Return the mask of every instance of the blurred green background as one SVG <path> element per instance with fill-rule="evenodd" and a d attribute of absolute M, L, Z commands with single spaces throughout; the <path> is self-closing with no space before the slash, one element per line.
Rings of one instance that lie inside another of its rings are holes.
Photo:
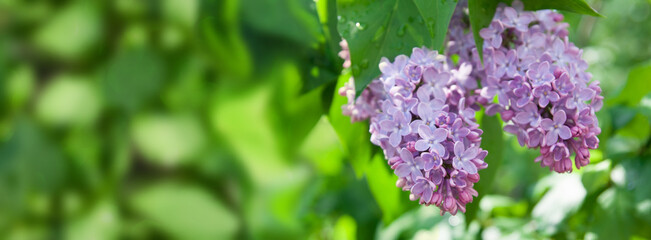
<path fill-rule="evenodd" d="M 482 182 L 481 199 L 475 199 L 473 214 L 441 217 L 436 207 L 421 207 L 395 186 L 395 177 L 377 149 L 368 142 L 367 122 L 353 124 L 339 112 L 344 99 L 336 94 L 336 88 L 349 78 L 336 55 L 340 38 L 336 30 L 336 8 L 333 0 L 76 0 L 42 1 L 0 0 L 0 239 L 412 239 L 515 239 L 530 238 L 577 239 L 651 239 L 651 61 L 651 0 L 588 0 L 605 18 L 566 14 L 572 41 L 582 48 L 595 79 L 601 81 L 607 104 L 598 114 L 602 131 L 600 149 L 593 151 L 590 166 L 569 174 L 555 174 L 533 162 L 537 151 L 522 149 L 511 135 L 505 135 L 503 160 L 488 165 L 497 173 L 494 182 Z"/>

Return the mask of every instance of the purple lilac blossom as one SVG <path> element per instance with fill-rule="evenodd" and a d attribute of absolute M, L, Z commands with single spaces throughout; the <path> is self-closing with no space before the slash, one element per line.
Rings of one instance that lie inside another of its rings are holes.
<path fill-rule="evenodd" d="M 541 156 L 534 160 L 556 172 L 572 172 L 571 156 L 574 155 L 574 164 L 578 169 L 589 164 L 589 149 L 597 149 L 599 141 L 597 136 L 601 133 L 596 116 L 603 104 L 599 82 L 592 80 L 592 75 L 586 72 L 588 65 L 582 58 L 582 50 L 568 40 L 568 24 L 562 22 L 563 15 L 553 10 L 525 11 L 520 1 L 514 1 L 512 7 L 500 5 L 490 25 L 479 32 L 483 40 L 483 64 L 479 59 L 469 27 L 463 20 L 464 14 L 454 13 L 450 25 L 450 38 L 447 44 L 447 55 L 455 54 L 459 56 L 459 61 L 473 64 L 473 72 L 469 74 L 481 80 L 480 98 L 476 101 L 486 106 L 486 114 L 491 115 L 499 113 L 506 124 L 504 130 L 517 136 L 520 145 L 540 149 Z"/>
<path fill-rule="evenodd" d="M 568 40 L 568 24 L 562 22 L 563 15 L 551 10 L 523 11 L 522 3 L 516 0 L 511 7 L 500 5 L 490 26 L 479 31 L 483 41 L 483 62 L 481 61 L 468 25 L 465 1 L 460 1 L 450 22 L 445 55 L 423 48 L 414 48 L 411 56 L 399 55 L 392 61 L 384 57 L 379 65 L 382 74 L 365 88 L 359 96 L 355 96 L 354 81 L 352 77 L 338 92 L 349 101 L 342 107 L 343 113 L 351 117 L 351 121 L 370 120 L 371 143 L 381 147 L 389 164 L 399 178 L 395 185 L 410 193 L 410 199 L 425 205 L 437 205 L 442 213 L 449 212 L 454 215 L 459 211 L 465 212 L 465 206 L 478 195 L 472 186 L 480 179 L 477 171 L 488 167 L 484 160 L 488 152 L 480 148 L 482 130 L 478 129 L 474 115 L 483 105 L 488 115 L 499 113 L 505 124 L 504 130 L 515 135 L 520 145 L 539 149 L 541 154 L 534 161 L 559 173 L 572 171 L 572 154 L 577 168 L 589 165 L 590 150 L 598 148 L 600 131 L 596 114 L 604 104 L 598 81 L 592 81 L 592 75 L 586 72 L 587 64 L 581 57 L 583 51 Z M 340 55 L 345 60 L 344 67 L 350 67 L 350 55 L 343 39 Z M 458 56 L 456 63 L 451 60 L 453 55 Z"/>
<path fill-rule="evenodd" d="M 437 205 L 441 210 L 441 214 L 448 212 L 454 215 L 459 211 L 465 212 L 466 206 L 478 193 L 472 188 L 479 179 L 478 171 L 488 166 L 483 160 L 487 154 L 480 146 L 482 131 L 478 129 L 474 115 L 479 108 L 476 76 L 472 75 L 474 65 L 468 61 L 454 64 L 445 56 L 425 48 L 414 48 L 410 57 L 401 54 L 392 62 L 385 58 L 380 61 L 381 76 L 371 82 L 359 97 L 355 97 L 354 79 L 350 79 L 348 83 L 339 90 L 340 94 L 348 98 L 348 103 L 342 107 L 344 114 L 350 116 L 352 121 L 370 120 L 371 142 L 381 147 L 390 166 L 399 178 L 396 185 L 402 189 L 411 192 L 410 199 L 425 205 Z M 345 57 L 349 54 L 339 54 Z"/>

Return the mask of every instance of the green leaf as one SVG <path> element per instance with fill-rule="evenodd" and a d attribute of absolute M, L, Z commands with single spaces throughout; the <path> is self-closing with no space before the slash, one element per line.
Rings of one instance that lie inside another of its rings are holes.
<path fill-rule="evenodd" d="M 103 17 L 99 9 L 97 4 L 87 1 L 80 1 L 78 2 L 72 2 L 66 7 L 58 11 L 56 15 L 39 25 L 40 26 L 36 31 L 33 40 L 36 46 L 48 53 L 65 60 L 77 60 L 87 53 L 93 48 L 99 45 L 103 38 L 104 32 L 102 22 Z"/>
<path fill-rule="evenodd" d="M 0 187 L 8 183 L 12 193 L 23 193 L 23 194 L 3 194 L 4 196 L 13 197 L 8 199 L 0 199 L 0 203 L 6 200 L 17 198 L 20 199 L 25 197 L 24 193 L 41 193 L 49 194 L 58 191 L 62 186 L 67 176 L 67 162 L 61 151 L 47 136 L 44 132 L 40 129 L 29 119 L 19 118 L 15 127 L 13 133 L 8 142 L 2 144 L 0 148 Z"/>
<path fill-rule="evenodd" d="M 649 80 L 651 77 L 651 62 L 634 68 L 630 71 L 626 83 L 621 91 L 620 91 L 618 96 L 609 101 L 609 103 L 621 103 L 625 104 L 629 106 L 636 106 L 640 102 L 643 97 L 651 92 L 651 84 L 649 84 Z"/>
<path fill-rule="evenodd" d="M 181 25 L 186 28 L 192 28 L 196 22 L 199 2 L 199 0 L 190 0 L 180 1 L 170 0 L 166 0 L 161 2 L 162 8 L 162 13 L 168 21 L 177 23 Z"/>
<path fill-rule="evenodd" d="M 645 95 L 639 103 L 638 106 L 638 110 L 642 115 L 646 116 L 649 121 L 651 121 L 651 93 Z"/>
<path fill-rule="evenodd" d="M 534 0 L 522 0 L 525 10 L 531 10 L 550 9 L 563 10 L 572 12 L 580 14 L 591 15 L 591 16 L 604 17 L 597 12 L 587 3 L 583 0 L 548 0 L 544 1 Z"/>
<path fill-rule="evenodd" d="M 307 46 L 311 46 L 317 43 L 323 36 L 320 29 L 318 17 L 316 12 L 315 1 L 307 0 L 288 0 L 284 1 L 266 0 L 243 0 L 242 3 L 243 14 L 242 18 L 246 24 L 259 31 L 289 39 L 297 43 Z"/>
<path fill-rule="evenodd" d="M 553 175 L 548 175 L 546 181 L 539 181 L 541 185 L 550 184 L 551 188 L 547 191 L 541 199 L 532 210 L 531 215 L 536 221 L 538 227 L 549 233 L 553 232 L 556 228 L 568 215 L 577 211 L 583 202 L 587 194 L 587 192 L 582 183 L 579 175 L 575 174 L 571 175 L 567 175 L 551 174 Z"/>
<path fill-rule="evenodd" d="M 253 60 L 240 29 L 240 1 L 236 0 L 202 0 L 200 8 L 200 19 L 197 27 L 201 37 L 201 43 L 205 50 L 207 57 L 213 60 L 217 64 L 213 64 L 217 69 L 227 75 L 235 76 L 243 78 L 249 77 L 253 68 Z"/>
<path fill-rule="evenodd" d="M 395 186 L 398 177 L 390 171 L 388 171 L 390 168 L 382 153 L 377 153 L 370 161 L 367 168 L 366 175 L 370 190 L 383 213 L 383 220 L 384 224 L 389 224 L 394 220 L 401 215 L 405 208 L 401 203 L 401 189 Z"/>
<path fill-rule="evenodd" d="M 631 192 L 627 190 L 616 187 L 612 187 L 600 195 L 597 200 L 598 203 L 593 216 L 594 220 L 589 229 L 598 235 L 600 239 L 628 239 L 633 231 L 634 221 L 631 214 L 634 207 L 632 200 Z"/>
<path fill-rule="evenodd" d="M 93 123 L 99 115 L 101 109 L 101 105 L 97 89 L 91 79 L 81 76 L 62 75 L 53 79 L 45 88 L 39 97 L 36 106 L 36 116 L 41 120 L 50 125 L 63 125 L 67 126 L 78 125 L 88 125 Z"/>
<path fill-rule="evenodd" d="M 610 179 L 610 172 L 611 164 L 610 160 L 606 160 L 596 164 L 591 164 L 587 166 L 583 170 L 582 176 L 581 180 L 588 194 L 592 194 L 596 192 L 602 188 L 607 185 Z"/>
<path fill-rule="evenodd" d="M 122 109 L 132 112 L 138 109 L 157 93 L 164 81 L 164 65 L 160 58 L 150 50 L 144 49 L 126 50 L 126 52 L 121 53 L 109 63 L 105 79 L 103 79 L 103 87 L 107 99 L 109 103 Z"/>
<path fill-rule="evenodd" d="M 133 126 L 131 130 L 133 141 L 143 155 L 149 160 L 157 164 L 165 166 L 176 166 L 190 161 L 196 158 L 203 147 L 206 140 L 200 122 L 196 117 L 184 115 L 179 115 L 175 116 L 150 114 L 136 117 Z"/>
<path fill-rule="evenodd" d="M 451 0 L 413 0 L 418 9 L 420 15 L 422 16 L 429 31 L 430 37 L 432 40 L 432 46 L 428 46 L 431 48 L 437 50 L 442 53 L 444 49 L 444 44 L 443 44 L 447 34 L 448 26 L 457 3 L 457 1 Z"/>
<path fill-rule="evenodd" d="M 479 172 L 481 176 L 481 180 L 473 186 L 480 194 L 473 202 L 467 205 L 466 218 L 466 223 L 469 224 L 475 217 L 479 207 L 478 205 L 484 195 L 490 192 L 492 188 L 495 176 L 501 165 L 503 157 L 504 142 L 501 121 L 497 115 L 493 116 L 484 115 L 481 119 L 479 128 L 483 130 L 481 148 L 489 152 L 484 161 L 488 164 L 488 168 L 484 169 Z"/>
<path fill-rule="evenodd" d="M 378 65 L 382 57 L 386 57 L 390 60 L 401 54 L 409 54 L 414 47 L 426 46 L 431 49 L 441 49 L 450 18 L 456 4 L 452 1 L 447 0 L 443 2 L 439 1 L 390 0 L 386 1 L 364 0 L 360 1 L 338 1 L 338 11 L 340 15 L 338 30 L 347 41 L 350 49 L 353 75 L 356 79 L 355 86 L 357 92 L 361 92 L 368 83 L 380 74 Z"/>
<path fill-rule="evenodd" d="M 119 235 L 119 226 L 120 220 L 118 214 L 118 209 L 115 203 L 106 200 L 102 200 L 82 216 L 76 216 L 70 219 L 70 223 L 66 225 L 66 239 L 76 240 L 91 239 L 105 240 L 113 239 L 117 239 Z"/>
<path fill-rule="evenodd" d="M 338 136 L 344 151 L 348 157 L 357 177 L 361 177 L 365 171 L 368 162 L 371 158 L 371 146 L 368 122 L 364 121 L 360 122 L 352 123 L 350 117 L 343 115 L 341 107 L 342 106 L 347 103 L 346 97 L 338 95 L 338 89 L 346 83 L 351 76 L 348 74 L 342 74 L 339 78 L 336 88 L 335 88 L 333 100 L 329 112 L 329 119 Z"/>
<path fill-rule="evenodd" d="M 308 56 L 308 61 L 303 61 L 309 64 L 308 74 L 304 74 L 304 83 L 302 92 L 307 92 L 325 84 L 330 84 L 334 85 L 342 68 L 343 59 L 338 56 L 340 49 L 339 43 L 342 39 L 337 31 L 337 9 L 336 0 L 319 0 L 315 2 L 323 36 L 325 42 L 321 42 L 317 49 L 310 51 L 313 56 Z"/>
<path fill-rule="evenodd" d="M 387 226 L 378 228 L 376 234 L 376 239 L 384 240 L 397 239 L 407 239 L 416 238 L 417 233 L 422 230 L 432 230 L 432 227 L 436 229 L 438 224 L 442 223 L 449 227 L 448 221 L 445 221 L 448 217 L 440 215 L 440 211 L 437 207 L 431 206 L 420 206 L 403 214 L 397 219 Z M 442 235 L 446 237 L 451 235 Z M 461 227 L 456 229 L 462 229 Z M 435 236 L 430 238 L 436 238 Z M 424 238 L 428 238 L 429 236 Z"/>
<path fill-rule="evenodd" d="M 337 0 L 316 0 L 317 8 L 317 12 L 322 26 L 323 32 L 327 45 L 326 44 L 327 53 L 332 61 L 338 66 L 342 66 L 343 60 L 338 56 L 338 52 L 341 50 L 339 44 L 341 37 L 337 30 Z M 342 71 L 339 69 L 338 73 Z"/>
<path fill-rule="evenodd" d="M 231 239 L 239 226 L 236 216 L 217 199 L 214 198 L 209 192 L 195 186 L 172 182 L 162 182 L 144 189 L 137 192 L 130 198 L 130 202 L 134 209 L 152 224 L 153 226 L 177 239 Z"/>

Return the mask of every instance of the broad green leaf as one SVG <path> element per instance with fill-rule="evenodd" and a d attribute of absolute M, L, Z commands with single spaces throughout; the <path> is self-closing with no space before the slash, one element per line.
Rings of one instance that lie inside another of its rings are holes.
<path fill-rule="evenodd" d="M 403 237 L 409 239 L 413 237 L 418 231 L 426 229 L 431 230 L 435 226 L 441 223 L 449 226 L 445 216 L 441 216 L 439 208 L 432 206 L 421 206 L 403 214 L 397 219 L 387 226 L 379 227 L 377 228 L 376 239 L 384 240 L 397 239 L 403 239 Z M 445 240 L 446 236 L 442 236 L 438 237 L 434 236 L 425 239 L 436 239 L 441 238 Z"/>
<path fill-rule="evenodd" d="M 346 97 L 338 95 L 338 89 L 346 83 L 351 76 L 348 74 L 344 74 L 339 77 L 339 79 L 335 89 L 332 103 L 330 107 L 329 115 L 329 119 L 338 136 L 344 151 L 353 167 L 357 177 L 361 177 L 364 173 L 367 166 L 367 162 L 371 159 L 371 151 L 372 149 L 370 141 L 369 126 L 367 121 L 353 123 L 349 117 L 342 114 L 342 106 L 347 103 Z"/>
<path fill-rule="evenodd" d="M 456 4 L 449 0 L 443 2 L 437 1 L 391 0 L 386 1 L 368 0 L 360 1 L 338 1 L 338 8 L 339 18 L 338 30 L 349 45 L 352 63 L 351 67 L 355 82 L 355 88 L 358 93 L 362 91 L 369 82 L 381 74 L 378 67 L 381 57 L 387 57 L 391 62 L 398 55 L 411 53 L 412 48 L 425 46 L 431 49 L 441 49 L 450 18 Z"/>
<path fill-rule="evenodd" d="M 83 76 L 61 75 L 51 80 L 39 97 L 36 106 L 36 116 L 45 123 L 52 125 L 62 125 L 66 126 L 79 125 L 88 125 L 93 123 L 99 115 L 101 108 L 101 102 L 98 96 L 98 91 L 95 86 L 93 80 Z"/>
<path fill-rule="evenodd" d="M 401 189 L 395 186 L 398 178 L 390 169 L 390 168 L 382 153 L 377 153 L 370 161 L 366 170 L 366 177 L 371 191 L 383 214 L 383 220 L 384 224 L 390 224 L 395 219 L 401 215 L 405 208 L 402 204 L 401 197 Z"/>
<path fill-rule="evenodd" d="M 413 0 L 421 16 L 422 16 L 429 31 L 430 38 L 432 39 L 432 46 L 427 46 L 430 48 L 438 51 L 442 53 L 444 49 L 444 41 L 446 37 L 449 23 L 455 8 L 457 4 L 457 0 Z"/>
<path fill-rule="evenodd" d="M 113 239 L 117 239 L 119 235 L 120 225 L 120 221 L 118 211 L 116 204 L 107 200 L 103 200 L 95 204 L 95 206 L 81 216 L 75 216 L 71 218 L 69 224 L 67 224 L 66 233 L 66 239 L 76 240 L 93 239 L 101 240 L 104 239 L 108 240 Z"/>
<path fill-rule="evenodd" d="M 500 217 L 516 217 L 520 218 L 526 216 L 528 208 L 528 203 L 523 200 L 516 202 L 512 198 L 500 195 L 485 195 L 481 200 L 479 206 L 483 212 L 491 216 Z"/>
<path fill-rule="evenodd" d="M 484 194 L 489 193 L 493 186 L 493 182 L 495 181 L 495 176 L 499 168 L 500 168 L 503 157 L 504 142 L 501 121 L 497 115 L 493 116 L 482 115 L 479 128 L 483 130 L 481 148 L 489 152 L 484 161 L 488 164 L 488 168 L 479 171 L 482 180 L 475 184 L 474 188 L 480 193 L 478 197 L 473 200 L 473 202 L 467 205 L 466 218 L 466 223 L 470 223 L 475 217 L 479 208 L 478 204 L 481 202 L 481 199 Z"/>
<path fill-rule="evenodd" d="M 534 0 L 522 0 L 525 10 L 531 10 L 550 9 L 563 10 L 580 14 L 602 17 L 599 13 L 594 10 L 585 0 L 548 0 L 544 1 Z"/>
<path fill-rule="evenodd" d="M 583 202 L 587 192 L 582 183 L 580 177 L 576 174 L 572 175 L 548 175 L 548 181 L 551 181 L 551 187 L 533 209 L 531 213 L 533 218 L 537 220 L 537 224 L 539 228 L 548 233 L 553 233 L 558 224 L 570 214 L 578 210 Z"/>
<path fill-rule="evenodd" d="M 191 29 L 194 25 L 196 21 L 197 17 L 199 2 L 201 0 L 188 0 L 180 1 L 170 0 L 162 1 L 162 11 L 164 16 L 170 21 L 181 25 L 186 28 Z"/>
<path fill-rule="evenodd" d="M 154 97 L 163 84 L 165 76 L 164 71 L 164 65 L 160 58 L 150 50 L 146 49 L 133 49 L 120 53 L 109 63 L 103 83 L 103 87 L 108 102 L 113 105 L 129 112 L 134 112 L 145 104 L 147 100 Z"/>
<path fill-rule="evenodd" d="M 343 60 L 338 56 L 338 52 L 341 50 L 339 44 L 341 40 L 341 36 L 337 30 L 338 23 L 337 16 L 337 0 L 316 0 L 317 7 L 317 11 L 323 32 L 327 45 L 327 52 L 332 60 L 332 62 L 338 66 L 342 66 Z"/>
<path fill-rule="evenodd" d="M 188 162 L 196 158 L 204 146 L 206 139 L 199 120 L 194 116 L 180 115 L 175 116 L 165 115 L 150 114 L 148 115 L 138 116 L 134 121 L 131 131 L 133 141 L 141 153 L 149 160 L 157 164 L 174 167 Z"/>
<path fill-rule="evenodd" d="M 638 109 L 641 114 L 647 117 L 648 120 L 651 121 L 651 93 L 649 93 L 641 99 L 638 105 Z"/>
<path fill-rule="evenodd" d="M 642 144 L 646 143 L 651 133 L 651 127 L 646 117 L 641 114 L 635 114 L 632 120 L 626 124 L 623 128 L 617 130 L 616 133 L 617 135 L 625 137 L 630 137 L 635 139 Z"/>
<path fill-rule="evenodd" d="M 200 34 L 201 46 L 205 49 L 206 55 L 216 63 L 213 66 L 225 74 L 243 78 L 249 77 L 253 68 L 253 62 L 251 54 L 247 46 L 240 28 L 240 1 L 236 0 L 202 0 L 200 8 L 200 18 L 197 25 L 198 31 Z"/>
<path fill-rule="evenodd" d="M 610 173 L 611 163 L 608 159 L 597 164 L 591 164 L 582 169 L 582 173 L 581 180 L 588 194 L 592 194 L 596 192 L 600 189 L 607 185 L 610 179 Z"/>
<path fill-rule="evenodd" d="M 323 38 L 315 6 L 315 1 L 307 0 L 287 0 L 283 1 L 265 0 L 242 0 L 242 18 L 246 24 L 259 31 L 289 39 L 297 43 L 307 46 L 313 46 Z"/>
<path fill-rule="evenodd" d="M 65 60 L 77 60 L 87 53 L 94 47 L 99 46 L 104 34 L 102 22 L 102 16 L 98 6 L 95 2 L 87 1 L 77 1 L 69 3 L 66 7 L 62 9 L 51 19 L 49 19 L 36 30 L 33 40 L 37 47 L 48 53 Z"/>
<path fill-rule="evenodd" d="M 343 60 L 337 55 L 341 49 L 339 45 L 341 38 L 337 30 L 337 9 L 336 0 L 316 0 L 316 7 L 321 27 L 322 33 L 324 37 L 323 42 L 318 45 L 318 48 L 312 51 L 314 56 L 308 57 L 309 61 L 309 75 L 303 78 L 304 82 L 302 92 L 307 92 L 325 84 L 335 84 L 338 76 L 342 69 Z"/>
<path fill-rule="evenodd" d="M 649 84 L 649 79 L 651 79 L 651 64 L 646 64 L 639 66 L 632 69 L 629 74 L 626 83 L 623 88 L 619 93 L 619 95 L 608 102 L 609 103 L 621 103 L 625 104 L 629 106 L 634 106 L 638 104 L 643 97 L 651 92 L 651 84 Z"/>
<path fill-rule="evenodd" d="M 239 227 L 239 223 L 236 216 L 219 200 L 214 198 L 209 192 L 197 186 L 174 182 L 160 182 L 136 192 L 130 197 L 130 203 L 134 210 L 138 213 L 152 225 L 176 239 L 228 239 L 232 238 Z"/>
<path fill-rule="evenodd" d="M 589 228 L 591 232 L 594 232 L 601 239 L 628 239 L 632 233 L 634 225 L 634 220 L 632 216 L 632 211 L 635 205 L 631 204 L 632 200 L 631 192 L 627 190 L 616 187 L 611 187 L 600 195 L 597 200 L 597 205 L 593 214 L 594 222 L 591 223 Z"/>
<path fill-rule="evenodd" d="M 32 192 L 48 194 L 58 191 L 63 184 L 66 177 L 67 163 L 60 149 L 47 136 L 42 129 L 38 128 L 30 119 L 19 118 L 18 122 L 14 129 L 13 134 L 8 141 L 2 144 L 0 148 L 0 186 L 10 182 L 10 189 L 14 192 Z M 24 198 L 25 194 L 15 195 L 4 195 L 19 198 Z M 1 202 L 6 199 L 0 199 Z"/>
<path fill-rule="evenodd" d="M 638 157 L 633 159 L 627 160 L 622 162 L 625 175 L 624 178 L 625 182 L 624 183 L 625 190 L 632 193 L 632 202 L 628 205 L 633 205 L 635 209 L 632 214 L 649 224 L 651 224 L 651 189 L 646 184 L 651 181 L 651 165 L 648 157 Z M 651 234 L 651 232 L 648 232 L 648 227 L 647 230 L 648 234 Z"/>

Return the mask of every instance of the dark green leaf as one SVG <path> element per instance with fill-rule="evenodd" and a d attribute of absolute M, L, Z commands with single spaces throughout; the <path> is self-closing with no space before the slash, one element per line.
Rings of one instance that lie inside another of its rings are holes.
<path fill-rule="evenodd" d="M 200 10 L 200 20 L 197 26 L 202 46 L 205 48 L 206 55 L 216 63 L 212 65 L 222 72 L 228 75 L 244 78 L 249 77 L 253 68 L 253 64 L 252 57 L 241 33 L 240 26 L 240 1 L 236 0 L 202 0 Z"/>
<path fill-rule="evenodd" d="M 444 43 L 447 33 L 448 26 L 457 3 L 457 1 L 449 0 L 413 0 L 420 14 L 424 18 L 426 26 L 429 30 L 430 37 L 433 45 L 428 47 L 439 50 L 439 52 L 443 52 L 444 48 Z"/>
<path fill-rule="evenodd" d="M 161 182 L 137 192 L 131 197 L 131 204 L 135 210 L 156 227 L 162 231 L 178 239 L 228 239 L 232 237 L 236 231 L 239 224 L 235 215 L 218 200 L 214 198 L 211 194 L 203 189 L 196 186 L 183 184 L 174 182 Z"/>
<path fill-rule="evenodd" d="M 15 131 L 7 143 L 3 144 L 0 150 L 0 187 L 6 184 L 15 192 L 35 192 L 43 194 L 50 194 L 59 190 L 64 182 L 66 175 L 66 161 L 61 151 L 31 120 L 27 119 L 21 118 L 16 126 Z M 11 198 L 22 198 L 25 196 L 17 195 Z M 0 199 L 1 202 L 6 199 Z"/>
<path fill-rule="evenodd" d="M 355 85 L 356 91 L 360 92 L 369 82 L 380 74 L 378 65 L 382 57 L 386 57 L 391 61 L 399 54 L 410 54 L 412 48 L 424 46 L 433 49 L 439 49 L 442 45 L 451 15 L 454 10 L 455 4 L 451 1 L 442 2 L 438 1 L 391 0 L 385 1 L 364 0 L 360 1 L 338 1 L 338 11 L 340 15 L 338 29 L 341 34 L 348 42 L 351 53 L 352 71 L 356 80 Z"/>
<path fill-rule="evenodd" d="M 306 76 L 304 76 L 304 83 L 302 92 L 307 92 L 325 84 L 333 84 L 333 85 L 342 69 L 343 60 L 337 55 L 340 50 L 339 42 L 342 40 L 337 31 L 337 9 L 335 0 L 321 0 L 316 2 L 316 6 L 321 26 L 322 33 L 324 37 L 324 41 L 319 44 L 318 48 L 309 52 L 316 52 L 310 58 Z"/>
<path fill-rule="evenodd" d="M 243 14 L 242 18 L 247 25 L 257 30 L 289 39 L 297 43 L 307 46 L 311 46 L 317 43 L 323 36 L 320 30 L 318 18 L 315 9 L 315 1 L 307 0 L 288 0 L 284 1 L 264 0 L 243 0 L 242 3 Z"/>
<path fill-rule="evenodd" d="M 503 157 L 504 142 L 503 137 L 503 132 L 500 120 L 497 115 L 491 116 L 484 115 L 481 119 L 479 128 L 483 130 L 481 148 L 489 152 L 484 161 L 488 164 L 488 168 L 484 169 L 479 172 L 481 176 L 481 180 L 473 186 L 481 194 L 473 202 L 467 205 L 466 218 L 466 223 L 471 222 L 474 218 L 479 207 L 478 206 L 482 196 L 490 191 L 493 185 L 496 173 L 500 167 Z"/>
<path fill-rule="evenodd" d="M 590 225 L 590 230 L 597 234 L 600 239 L 627 239 L 631 236 L 634 220 L 631 214 L 633 209 L 631 192 L 617 187 L 612 187 L 600 195 L 597 200 L 598 203 L 594 212 L 594 222 Z"/>
<path fill-rule="evenodd" d="M 607 185 L 610 179 L 610 174 L 611 162 L 608 160 L 595 164 L 590 164 L 584 168 L 581 180 L 588 194 L 592 194 L 596 192 L 602 188 Z"/>
<path fill-rule="evenodd" d="M 103 79 L 103 87 L 105 90 L 105 95 L 109 103 L 122 109 L 132 112 L 140 108 L 143 104 L 157 93 L 164 81 L 164 64 L 152 51 L 145 49 L 138 49 L 136 50 L 129 50 L 120 54 L 109 63 L 105 79 Z"/>
<path fill-rule="evenodd" d="M 618 96 L 609 101 L 609 103 L 621 103 L 625 104 L 629 106 L 636 106 L 640 101 L 643 97 L 651 92 L 651 84 L 649 84 L 649 79 L 651 79 L 651 62 L 634 68 L 630 71 L 626 83 L 623 88 L 620 92 Z"/>
<path fill-rule="evenodd" d="M 548 0 L 544 1 L 536 0 L 522 0 L 525 10 L 531 10 L 550 9 L 563 10 L 581 14 L 601 17 L 603 16 L 598 13 L 583 0 Z"/>

